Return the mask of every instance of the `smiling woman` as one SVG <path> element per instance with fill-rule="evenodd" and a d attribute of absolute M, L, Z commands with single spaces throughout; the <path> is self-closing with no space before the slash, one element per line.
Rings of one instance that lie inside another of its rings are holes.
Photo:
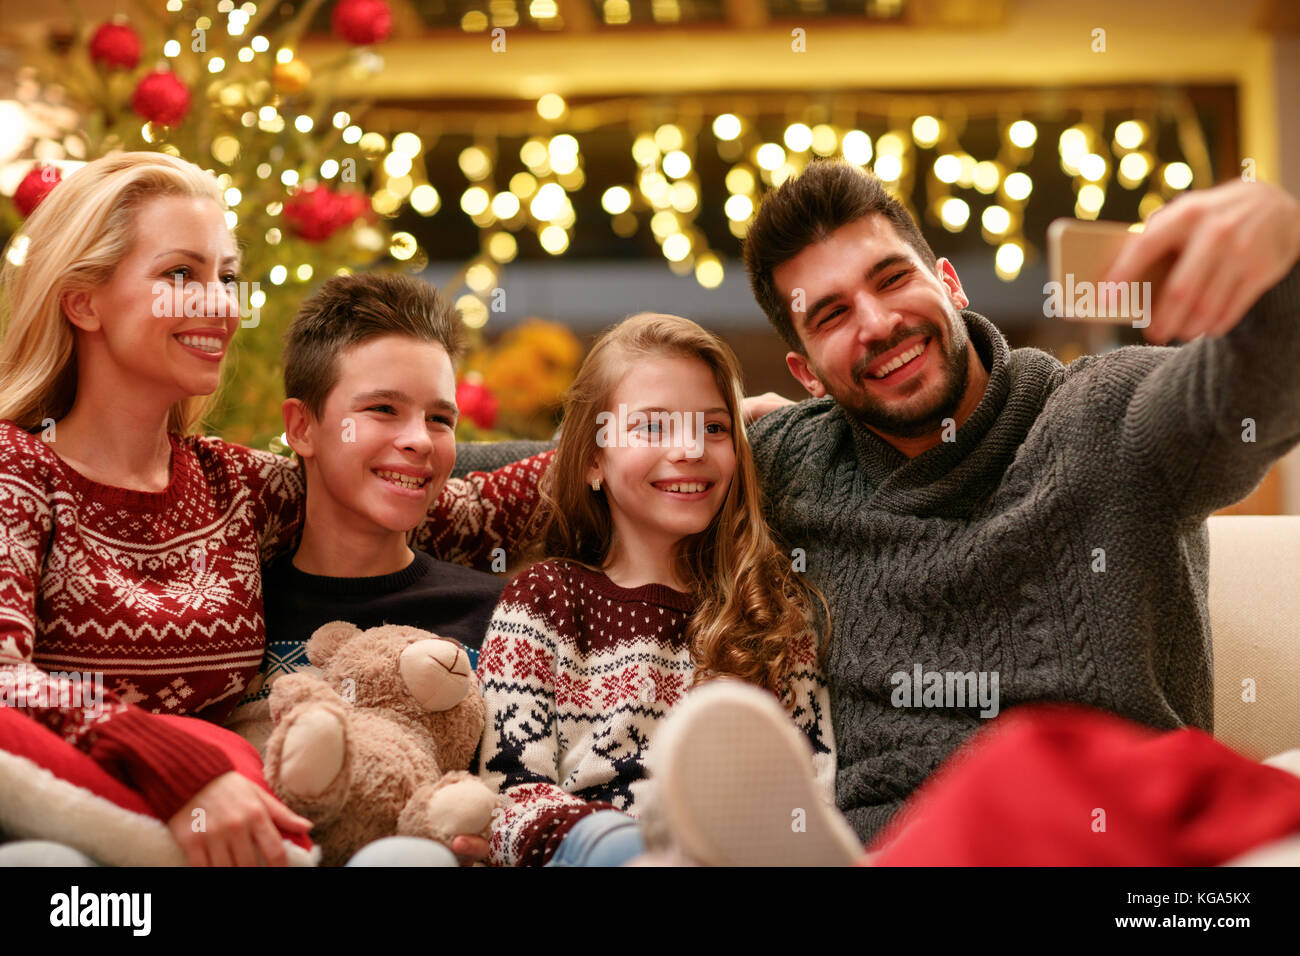
<path fill-rule="evenodd" d="M 0 286 L 5 303 L 0 360 L 0 673 L 0 680 L 27 688 L 21 712 L 63 740 L 138 792 L 194 864 L 285 863 L 284 839 L 312 827 L 236 768 L 230 754 L 248 745 L 217 727 L 237 705 L 262 662 L 266 643 L 261 564 L 290 549 L 302 529 L 305 484 L 297 462 L 193 433 L 220 379 L 221 363 L 240 321 L 233 287 L 238 257 L 215 180 L 194 165 L 160 153 L 123 153 L 90 162 L 48 193 L 9 250 Z M 537 470 L 510 468 L 451 481 L 434 502 L 421 493 L 417 509 L 427 550 L 473 555 L 499 546 L 511 549 L 528 516 L 526 507 L 507 514 L 495 506 L 506 493 L 525 505 L 535 493 Z M 75 670 L 103 675 L 104 692 L 91 708 L 71 701 L 61 674 Z M 176 280 L 201 284 L 204 294 L 195 310 Z M 0 827 L 41 835 L 40 827 L 0 816 Z M 207 829 L 192 830 L 192 809 L 205 808 Z M 390 498 L 413 493 L 375 476 Z M 446 518 L 454 508 L 474 519 L 454 524 Z M 0 781 L 15 789 L 28 781 Z"/>
<path fill-rule="evenodd" d="M 206 387 L 212 371 L 203 365 L 177 371 L 174 361 L 190 351 L 181 345 L 162 369 L 149 362 L 168 347 L 152 316 L 156 281 L 169 281 L 177 271 L 193 275 L 204 269 L 225 275 L 237 249 L 224 220 L 220 184 L 191 164 L 160 153 L 123 153 L 86 165 L 51 193 L 25 224 L 26 252 L 19 262 L 7 256 L 0 282 L 6 291 L 8 320 L 0 355 L 0 417 L 34 425 L 68 416 L 78 395 L 87 398 L 78 370 L 84 365 L 103 373 L 88 351 L 93 348 L 126 360 L 154 381 L 169 368 L 186 380 L 166 386 L 159 382 L 158 395 L 169 398 L 164 428 L 184 432 L 203 416 L 215 387 Z M 174 336 L 201 323 L 186 320 L 183 300 L 167 310 L 179 317 L 167 331 Z M 149 354 L 138 355 L 132 350 L 144 343 Z M 228 339 L 227 325 L 218 330 Z"/>
<path fill-rule="evenodd" d="M 7 256 L 3 276 L 6 328 L 0 351 L 0 494 L 7 517 L 0 536 L 0 667 L 32 686 L 56 685 L 41 705 L 25 707 L 29 715 L 136 786 L 194 863 L 286 862 L 280 833 L 305 833 L 311 826 L 235 769 L 227 751 L 155 716 L 156 711 L 218 718 L 228 712 L 260 660 L 264 639 L 249 622 L 260 619 L 259 549 L 267 546 L 265 529 L 282 526 L 268 507 L 268 479 L 276 472 L 254 452 L 222 455 L 224 443 L 183 438 L 200 418 L 220 380 L 220 361 L 239 320 L 226 301 L 208 297 L 199 316 L 186 315 L 183 299 L 169 295 L 157 310 L 156 286 L 181 275 L 215 281 L 219 296 L 238 258 L 216 181 L 195 166 L 163 154 L 123 153 L 87 164 L 50 193 L 24 225 L 26 256 Z M 99 713 L 70 705 L 49 673 L 73 665 L 102 673 L 111 687 Z M 203 833 L 191 833 L 189 809 L 197 800 L 220 817 Z M 279 518 L 293 528 L 295 501 L 281 495 Z M 223 600 L 205 599 L 218 582 Z"/>

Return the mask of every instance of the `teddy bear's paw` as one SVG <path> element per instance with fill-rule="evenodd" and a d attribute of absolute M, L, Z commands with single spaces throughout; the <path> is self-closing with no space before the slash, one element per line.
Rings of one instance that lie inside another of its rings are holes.
<path fill-rule="evenodd" d="M 477 835 L 486 837 L 490 835 L 495 811 L 499 804 L 498 796 L 478 778 L 463 772 L 453 772 L 436 784 L 422 786 L 413 795 L 399 819 L 398 834 L 417 835 L 446 842 L 458 835 Z"/>
<path fill-rule="evenodd" d="M 286 727 L 280 754 L 279 780 L 281 789 L 294 797 L 315 803 L 330 790 L 344 791 L 346 782 L 338 779 L 344 775 L 347 753 L 347 734 L 344 720 L 333 708 L 321 705 L 309 705 L 291 717 Z"/>
<path fill-rule="evenodd" d="M 461 645 L 453 641 L 437 638 L 415 641 L 401 652 L 399 663 L 400 675 L 410 694 L 423 709 L 433 712 L 444 711 L 455 706 L 468 695 L 474 680 L 468 657 Z"/>

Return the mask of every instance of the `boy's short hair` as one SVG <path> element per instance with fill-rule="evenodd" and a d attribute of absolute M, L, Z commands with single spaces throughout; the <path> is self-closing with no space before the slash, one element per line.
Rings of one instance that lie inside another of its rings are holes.
<path fill-rule="evenodd" d="M 402 335 L 443 346 L 455 368 L 467 345 L 461 316 L 433 285 L 405 275 L 390 273 L 367 273 L 332 277 L 314 294 L 305 301 L 285 336 L 283 371 L 286 398 L 299 398 L 316 418 L 321 416 L 327 396 L 341 378 L 336 358 L 345 349 L 385 335 Z"/>
<path fill-rule="evenodd" d="M 915 222 L 900 202 L 890 195 L 879 178 L 843 160 L 814 160 L 801 174 L 791 177 L 764 198 L 743 242 L 743 256 L 754 296 L 770 322 L 791 350 L 807 354 L 794 327 L 787 302 L 776 288 L 773 270 L 840 228 L 877 213 L 884 216 L 926 267 L 934 271 L 938 260 Z"/>

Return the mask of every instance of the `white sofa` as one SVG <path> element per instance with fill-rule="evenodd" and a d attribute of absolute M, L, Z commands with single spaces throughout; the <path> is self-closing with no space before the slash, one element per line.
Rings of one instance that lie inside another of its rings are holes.
<path fill-rule="evenodd" d="M 1213 641 L 1215 737 L 1242 753 L 1257 760 L 1300 748 L 1300 516 L 1213 516 L 1208 521 L 1210 547 L 1209 606 Z M 1249 682 L 1253 682 L 1254 701 L 1243 700 Z"/>

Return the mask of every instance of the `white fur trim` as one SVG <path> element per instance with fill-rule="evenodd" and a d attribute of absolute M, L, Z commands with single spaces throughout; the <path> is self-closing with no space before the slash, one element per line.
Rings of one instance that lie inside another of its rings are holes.
<path fill-rule="evenodd" d="M 125 809 L 83 787 L 62 779 L 30 759 L 0 750 L 0 823 L 12 837 L 50 840 L 71 846 L 99 862 L 114 866 L 184 866 L 186 858 L 162 820 Z M 309 852 L 285 839 L 286 850 L 290 866 L 318 866 L 321 850 L 315 845 Z"/>

